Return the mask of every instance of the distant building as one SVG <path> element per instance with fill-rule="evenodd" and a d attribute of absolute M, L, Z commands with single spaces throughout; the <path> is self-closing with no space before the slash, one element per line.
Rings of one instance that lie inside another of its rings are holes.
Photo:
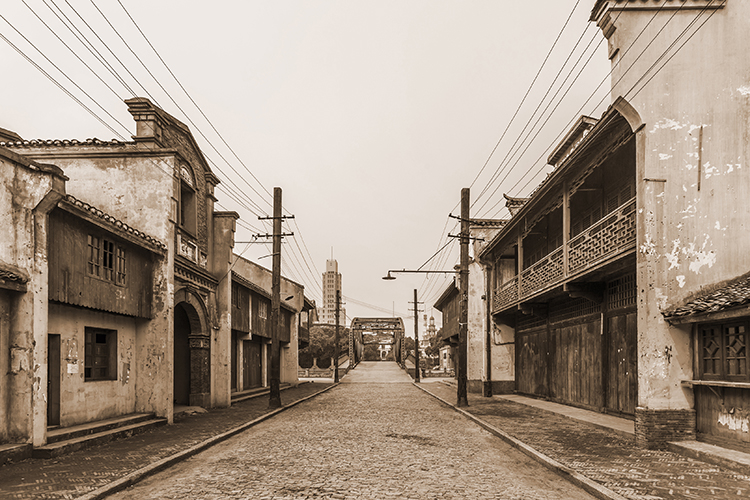
<path fill-rule="evenodd" d="M 326 260 L 326 271 L 322 276 L 323 300 L 318 313 L 319 322 L 326 324 L 336 324 L 336 292 L 342 290 L 342 279 L 341 275 L 338 271 L 338 264 L 336 260 Z M 346 313 L 345 308 L 341 307 L 339 315 L 339 321 L 341 325 L 346 325 Z"/>

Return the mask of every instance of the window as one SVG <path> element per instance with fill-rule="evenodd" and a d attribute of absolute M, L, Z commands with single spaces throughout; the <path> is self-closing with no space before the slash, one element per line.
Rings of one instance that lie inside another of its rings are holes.
<path fill-rule="evenodd" d="M 747 351 L 748 332 L 747 321 L 734 323 L 703 325 L 699 326 L 700 358 L 700 365 L 699 370 L 701 378 L 711 380 L 746 381 L 750 380 Z"/>
<path fill-rule="evenodd" d="M 113 330 L 85 327 L 85 350 L 84 373 L 86 381 L 107 380 L 116 380 L 117 376 L 117 355 L 116 351 L 117 339 L 117 331 Z"/>
<path fill-rule="evenodd" d="M 193 235 L 196 235 L 196 221 L 197 217 L 196 210 L 196 197 L 195 184 L 192 173 L 187 166 L 182 165 L 180 169 L 180 195 L 179 218 L 179 226 Z"/>
<path fill-rule="evenodd" d="M 97 236 L 88 234 L 88 255 L 87 270 L 88 274 L 105 280 L 114 282 L 119 285 L 125 285 L 126 281 L 126 253 L 125 249 L 117 245 L 112 241 L 103 239 Z"/>
<path fill-rule="evenodd" d="M 100 276 L 100 264 L 101 244 L 101 240 L 97 237 L 88 234 L 88 247 L 89 251 L 88 262 L 88 273 L 95 276 Z"/>
<path fill-rule="evenodd" d="M 266 319 L 267 319 L 268 315 L 268 305 L 266 301 L 260 300 L 258 304 L 258 314 L 259 318 Z"/>
<path fill-rule="evenodd" d="M 105 280 L 114 281 L 114 252 L 115 246 L 113 242 L 105 240 L 102 240 L 102 264 L 103 276 Z"/>
<path fill-rule="evenodd" d="M 125 262 L 125 250 L 119 246 L 117 249 L 116 278 L 116 283 L 119 285 L 124 285 L 126 277 Z"/>

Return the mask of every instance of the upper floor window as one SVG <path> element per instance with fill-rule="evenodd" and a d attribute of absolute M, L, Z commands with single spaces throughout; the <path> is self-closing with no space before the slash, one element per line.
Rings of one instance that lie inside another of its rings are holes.
<path fill-rule="evenodd" d="M 196 204 L 196 191 L 195 184 L 192 173 L 187 166 L 182 165 L 180 169 L 180 189 L 179 212 L 179 224 L 181 228 L 194 235 L 196 234 L 197 221 Z"/>
<path fill-rule="evenodd" d="M 124 285 L 126 278 L 126 253 L 125 249 L 117 245 L 111 240 L 104 239 L 94 235 L 88 234 L 88 255 L 87 270 L 88 274 L 100 278 L 117 283 L 119 285 Z"/>
<path fill-rule="evenodd" d="M 258 304 L 258 314 L 259 318 L 266 319 L 267 319 L 268 315 L 268 303 L 262 300 L 260 300 Z"/>

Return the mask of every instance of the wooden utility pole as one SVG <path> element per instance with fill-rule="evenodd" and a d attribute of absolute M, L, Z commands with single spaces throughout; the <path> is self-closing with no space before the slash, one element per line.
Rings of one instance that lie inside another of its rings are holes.
<path fill-rule="evenodd" d="M 460 251 L 459 286 L 460 300 L 459 327 L 457 374 L 457 407 L 468 407 L 467 390 L 467 364 L 468 352 L 467 345 L 468 323 L 468 284 L 469 242 L 469 226 L 470 194 L 469 188 L 462 188 L 461 193 L 461 218 Z"/>
<path fill-rule="evenodd" d="M 419 311 L 418 304 L 417 289 L 414 289 L 414 325 L 415 347 L 415 382 L 420 383 L 420 359 L 419 344 L 418 321 Z"/>
<path fill-rule="evenodd" d="M 340 319 L 340 313 L 341 291 L 336 289 L 335 321 L 336 320 L 335 326 L 334 345 L 334 383 L 339 383 L 339 341 Z M 351 356 L 349 361 L 351 364 Z"/>
<path fill-rule="evenodd" d="M 275 186 L 274 191 L 273 222 L 273 249 L 271 315 L 271 348 L 269 408 L 278 408 L 282 406 L 280 394 L 280 321 L 281 317 L 280 302 L 281 250 L 282 228 L 282 189 Z"/>

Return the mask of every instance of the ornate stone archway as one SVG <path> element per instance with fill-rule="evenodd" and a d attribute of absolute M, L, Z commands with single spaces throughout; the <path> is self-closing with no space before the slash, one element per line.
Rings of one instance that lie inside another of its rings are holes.
<path fill-rule="evenodd" d="M 174 398 L 176 404 L 188 404 L 192 406 L 210 407 L 210 326 L 206 307 L 203 300 L 196 291 L 186 287 L 175 293 L 174 369 Z"/>

